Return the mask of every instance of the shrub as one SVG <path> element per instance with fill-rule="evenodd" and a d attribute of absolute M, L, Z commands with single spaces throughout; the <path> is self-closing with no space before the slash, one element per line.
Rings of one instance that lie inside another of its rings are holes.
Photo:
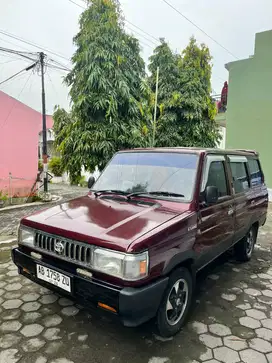
<path fill-rule="evenodd" d="M 81 176 L 81 177 L 78 184 L 82 187 L 87 187 L 88 186 L 88 182 L 86 180 L 84 176 Z"/>
<path fill-rule="evenodd" d="M 50 161 L 49 162 L 49 170 L 57 177 L 61 177 L 64 171 L 64 169 L 62 163 L 61 158 L 57 157 L 52 157 Z"/>
<path fill-rule="evenodd" d="M 8 195 L 6 194 L 4 194 L 4 192 L 0 190 L 0 200 L 2 201 L 6 201 L 8 199 Z"/>

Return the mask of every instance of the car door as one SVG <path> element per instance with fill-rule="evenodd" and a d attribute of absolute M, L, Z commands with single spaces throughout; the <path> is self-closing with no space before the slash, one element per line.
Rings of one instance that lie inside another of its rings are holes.
<path fill-rule="evenodd" d="M 254 213 L 255 195 L 253 190 L 250 186 L 249 177 L 247 167 L 247 160 L 246 156 L 232 155 L 228 155 L 228 164 L 230 169 L 232 181 L 232 185 L 234 196 L 234 202 L 235 224 L 234 242 L 238 241 L 246 235 L 251 225 L 254 218 Z"/>
<path fill-rule="evenodd" d="M 204 168 L 202 178 L 201 192 L 198 216 L 198 231 L 196 239 L 195 249 L 199 256 L 197 266 L 199 270 L 219 255 L 227 250 L 233 244 L 234 228 L 234 219 L 233 198 L 230 186 L 226 164 L 226 158 L 222 155 L 207 155 L 204 164 Z M 209 206 L 203 200 L 203 195 L 207 186 L 214 186 L 218 188 L 219 196 L 217 203 Z"/>

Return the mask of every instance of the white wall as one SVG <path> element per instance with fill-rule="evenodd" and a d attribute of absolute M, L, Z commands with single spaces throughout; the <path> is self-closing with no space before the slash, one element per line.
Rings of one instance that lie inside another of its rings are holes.
<path fill-rule="evenodd" d="M 217 147 L 221 149 L 225 149 L 226 139 L 226 129 L 225 127 L 219 126 L 219 130 L 222 137 L 221 141 L 217 144 Z"/>

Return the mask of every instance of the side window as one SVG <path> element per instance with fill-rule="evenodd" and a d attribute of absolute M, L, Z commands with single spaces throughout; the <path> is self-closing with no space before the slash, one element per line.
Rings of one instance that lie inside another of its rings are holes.
<path fill-rule="evenodd" d="M 262 177 L 262 172 L 261 172 L 258 160 L 252 158 L 248 158 L 248 164 L 250 173 L 250 177 L 252 186 L 254 186 L 261 185 L 262 183 L 263 178 Z"/>
<path fill-rule="evenodd" d="M 233 183 L 235 194 L 240 193 L 248 190 L 250 186 L 249 183 L 249 179 L 247 174 L 246 165 L 244 162 L 235 161 L 231 161 L 230 164 L 231 171 L 233 179 Z"/>
<path fill-rule="evenodd" d="M 210 164 L 207 181 L 205 187 L 210 186 L 216 186 L 218 189 L 219 193 L 219 197 L 222 197 L 228 195 L 228 191 L 226 178 L 226 174 L 224 165 L 224 161 L 212 161 Z"/>

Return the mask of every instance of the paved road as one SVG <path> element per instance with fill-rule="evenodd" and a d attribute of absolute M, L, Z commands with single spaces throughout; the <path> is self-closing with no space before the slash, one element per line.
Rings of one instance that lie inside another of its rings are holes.
<path fill-rule="evenodd" d="M 40 210 L 56 204 L 57 203 L 46 203 L 46 204 L 34 206 L 30 204 L 24 208 L 19 208 L 15 210 L 6 211 L 0 210 L 0 236 L 15 236 L 19 222 L 21 218 L 25 216 L 33 213 Z M 62 197 L 61 201 L 58 203 L 84 195 L 87 193 L 88 189 L 75 186 L 71 186 L 64 184 L 49 184 L 49 190 L 52 194 L 57 195 Z"/>
<path fill-rule="evenodd" d="M 0 245 L 0 363 L 175 363 L 241 363 L 272 363 L 272 269 L 271 265 L 272 227 L 272 211 L 270 211 L 267 225 L 261 230 L 252 262 L 245 264 L 237 264 L 230 254 L 223 256 L 198 276 L 196 296 L 188 324 L 176 337 L 166 340 L 155 335 L 155 331 L 152 324 L 148 323 L 136 329 L 128 329 L 121 326 L 115 321 L 100 317 L 49 291 L 17 275 L 16 269 L 10 260 L 10 245 Z"/>

